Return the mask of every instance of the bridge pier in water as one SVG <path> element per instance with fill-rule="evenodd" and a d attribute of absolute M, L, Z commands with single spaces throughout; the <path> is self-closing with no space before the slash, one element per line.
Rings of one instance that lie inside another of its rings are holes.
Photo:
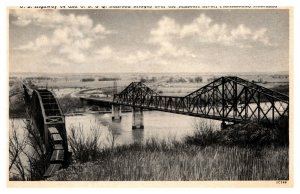
<path fill-rule="evenodd" d="M 221 130 L 223 130 L 227 128 L 227 125 L 225 121 L 222 121 L 221 126 Z"/>
<path fill-rule="evenodd" d="M 121 115 L 121 105 L 112 105 L 112 120 L 121 120 L 122 116 Z"/>
<path fill-rule="evenodd" d="M 137 108 L 133 107 L 132 110 L 133 114 L 132 121 L 132 129 L 144 129 L 144 124 L 143 113 L 143 109 L 141 108 Z"/>

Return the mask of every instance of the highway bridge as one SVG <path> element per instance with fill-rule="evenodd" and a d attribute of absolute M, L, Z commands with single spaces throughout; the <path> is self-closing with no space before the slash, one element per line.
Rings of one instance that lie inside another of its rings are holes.
<path fill-rule="evenodd" d="M 133 128 L 137 128 L 134 125 L 136 117 L 136 122 L 140 123 L 140 127 L 143 128 L 142 113 L 143 109 L 154 110 L 186 115 L 222 121 L 222 125 L 226 127 L 226 122 L 234 123 L 247 122 L 255 122 L 275 125 L 281 118 L 288 117 L 289 111 L 289 96 L 269 89 L 235 76 L 228 76 L 226 77 L 221 77 L 185 96 L 180 97 L 176 96 L 166 96 L 160 95 L 156 92 L 140 82 L 133 82 L 122 91 L 114 96 L 113 100 L 108 100 L 84 97 L 79 98 L 85 104 L 103 106 L 112 106 L 113 114 L 113 118 L 121 118 L 121 110 L 120 105 L 133 107 L 134 120 L 133 121 Z"/>

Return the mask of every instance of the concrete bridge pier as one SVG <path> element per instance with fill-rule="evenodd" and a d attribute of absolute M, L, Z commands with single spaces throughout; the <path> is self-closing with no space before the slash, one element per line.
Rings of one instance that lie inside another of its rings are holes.
<path fill-rule="evenodd" d="M 223 130 L 227 128 L 227 125 L 225 121 L 222 121 L 221 126 L 221 130 Z"/>
<path fill-rule="evenodd" d="M 122 116 L 121 115 L 121 106 L 119 105 L 112 105 L 112 120 L 121 120 Z"/>
<path fill-rule="evenodd" d="M 133 113 L 132 128 L 133 129 L 144 129 L 144 124 L 143 113 L 143 109 L 141 108 L 132 108 Z"/>

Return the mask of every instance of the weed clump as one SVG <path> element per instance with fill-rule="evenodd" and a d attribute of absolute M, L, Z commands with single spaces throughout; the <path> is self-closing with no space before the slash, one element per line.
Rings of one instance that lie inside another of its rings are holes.
<path fill-rule="evenodd" d="M 82 128 L 77 129 L 73 127 L 70 130 L 70 134 L 68 138 L 68 141 L 73 153 L 73 159 L 76 161 L 83 163 L 88 161 L 92 161 L 96 160 L 101 150 L 100 149 L 100 142 L 101 132 L 96 128 L 92 128 L 90 129 L 91 135 L 87 137 L 85 136 Z"/>
<path fill-rule="evenodd" d="M 255 123 L 249 123 L 247 124 L 241 124 L 235 125 L 226 130 L 220 131 L 219 134 L 219 141 L 221 144 L 228 145 L 251 146 L 261 146 L 268 145 L 276 143 L 276 136 L 274 132 L 274 130 L 267 128 L 261 126 Z"/>

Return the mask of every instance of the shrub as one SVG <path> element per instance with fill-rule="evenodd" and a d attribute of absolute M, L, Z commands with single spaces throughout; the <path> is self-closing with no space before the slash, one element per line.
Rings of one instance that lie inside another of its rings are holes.
<path fill-rule="evenodd" d="M 194 123 L 195 133 L 191 136 L 187 136 L 185 140 L 186 143 L 189 144 L 199 145 L 203 146 L 218 143 L 219 139 L 220 139 L 219 134 L 219 133 L 215 131 L 213 127 L 209 124 L 205 122 L 199 121 L 201 122 L 196 122 Z"/>
<path fill-rule="evenodd" d="M 234 125 L 225 130 L 220 131 L 220 143 L 226 145 L 230 145 L 249 146 L 259 146 L 271 144 L 275 143 L 276 137 L 273 130 L 272 129 L 263 127 L 255 123 L 249 123 L 247 124 L 240 124 Z"/>
<path fill-rule="evenodd" d="M 277 125 L 272 128 L 265 127 L 256 123 L 238 124 L 230 126 L 226 130 L 216 131 L 210 126 L 205 123 L 198 123 L 195 129 L 196 129 L 195 133 L 191 136 L 187 136 L 185 140 L 186 143 L 189 144 L 205 146 L 214 144 L 221 145 L 231 146 L 235 145 L 244 147 L 245 146 L 253 146 L 253 147 L 269 145 L 286 145 L 288 142 L 288 128 L 284 120 L 282 120 L 281 125 Z"/>
<path fill-rule="evenodd" d="M 92 161 L 96 160 L 98 155 L 100 151 L 100 142 L 101 132 L 98 127 L 97 129 L 96 127 L 90 128 L 90 133 L 87 137 L 85 134 L 82 127 L 76 128 L 73 125 L 70 130 L 70 134 L 68 138 L 68 141 L 73 153 L 74 159 L 80 162 L 83 162 Z"/>

